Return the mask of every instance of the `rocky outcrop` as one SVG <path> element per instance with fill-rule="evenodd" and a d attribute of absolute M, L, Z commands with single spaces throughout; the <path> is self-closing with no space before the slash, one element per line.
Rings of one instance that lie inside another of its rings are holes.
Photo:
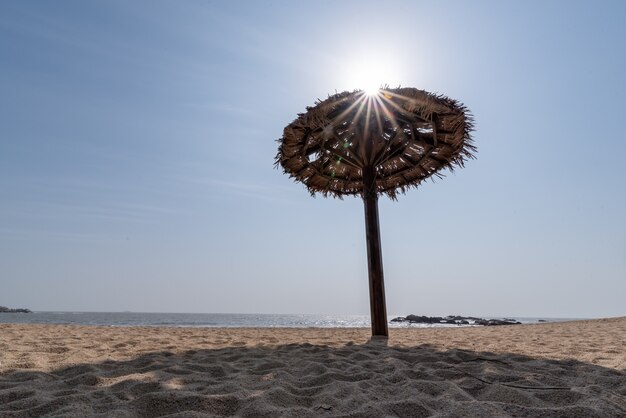
<path fill-rule="evenodd" d="M 485 326 L 508 325 L 520 324 L 521 323 L 511 318 L 497 319 L 486 319 L 475 317 L 467 317 L 455 315 L 451 315 L 444 317 L 436 317 L 420 316 L 411 314 L 405 317 L 398 317 L 391 320 L 391 322 L 401 322 L 425 324 L 439 324 L 462 325 L 480 325 Z"/>
<path fill-rule="evenodd" d="M 13 309 L 2 306 L 0 306 L 0 313 L 32 313 L 32 311 L 28 309 L 23 308 Z"/>

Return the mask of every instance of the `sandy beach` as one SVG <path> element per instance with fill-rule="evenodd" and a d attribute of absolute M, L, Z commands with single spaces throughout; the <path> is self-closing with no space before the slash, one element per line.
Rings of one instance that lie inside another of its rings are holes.
<path fill-rule="evenodd" d="M 410 417 L 433 416 L 498 416 L 607 417 L 626 416 L 626 318 L 494 327 L 421 329 L 392 329 L 389 340 L 370 340 L 368 329 L 262 329 L 112 327 L 0 324 L 0 417 L 78 417 L 101 416 L 111 417 L 298 416 L 389 416 Z"/>

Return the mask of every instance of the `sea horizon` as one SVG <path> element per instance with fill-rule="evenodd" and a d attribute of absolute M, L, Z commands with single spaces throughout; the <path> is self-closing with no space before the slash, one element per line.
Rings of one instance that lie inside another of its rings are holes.
<path fill-rule="evenodd" d="M 107 326 L 144 326 L 167 327 L 203 327 L 236 328 L 252 327 L 268 328 L 369 328 L 371 324 L 370 315 L 356 314 L 312 314 L 308 313 L 298 314 L 240 313 L 193 313 L 171 312 L 99 311 L 33 311 L 29 313 L 0 313 L 0 323 L 55 324 Z M 508 318 L 526 324 L 545 322 L 558 322 L 587 319 L 593 318 L 567 317 L 545 317 L 541 316 L 525 317 L 491 315 L 487 316 L 473 315 L 462 315 L 491 319 L 499 319 Z M 411 324 L 404 322 L 390 322 L 393 318 L 406 316 L 407 314 L 388 315 L 389 326 L 393 328 L 457 327 L 461 325 L 441 324 Z"/>

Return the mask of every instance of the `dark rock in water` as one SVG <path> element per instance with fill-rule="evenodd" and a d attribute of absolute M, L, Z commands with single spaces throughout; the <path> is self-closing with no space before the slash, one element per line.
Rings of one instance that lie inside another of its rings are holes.
<path fill-rule="evenodd" d="M 549 321 L 542 319 L 539 319 L 538 322 L 544 323 Z"/>
<path fill-rule="evenodd" d="M 13 309 L 2 306 L 0 306 L 0 313 L 32 313 L 32 311 L 28 309 L 23 308 Z"/>
<path fill-rule="evenodd" d="M 421 318 L 426 318 L 424 317 L 419 317 L 415 315 L 411 314 L 405 317 L 406 322 L 407 321 L 412 322 L 420 322 L 421 320 Z"/>
<path fill-rule="evenodd" d="M 409 315 L 403 319 L 406 322 L 412 323 L 431 324 L 437 324 L 441 323 L 448 324 L 457 324 L 457 321 L 452 317 L 433 317 L 413 315 Z"/>
<path fill-rule="evenodd" d="M 441 322 L 443 318 L 439 317 L 432 317 L 422 316 L 412 315 L 408 315 L 405 319 L 410 322 L 413 323 L 437 323 Z"/>
<path fill-rule="evenodd" d="M 405 317 L 398 317 L 391 320 L 391 322 L 403 322 L 425 324 L 439 324 L 462 325 L 480 325 L 485 326 L 508 325 L 521 324 L 518 322 L 513 319 L 508 318 L 500 319 L 486 319 L 475 317 L 467 317 L 456 315 L 450 315 L 446 317 L 431 317 L 411 314 Z"/>

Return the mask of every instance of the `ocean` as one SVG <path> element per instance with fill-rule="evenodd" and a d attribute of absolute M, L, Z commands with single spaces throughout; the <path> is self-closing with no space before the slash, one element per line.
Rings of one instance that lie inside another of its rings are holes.
<path fill-rule="evenodd" d="M 310 327 L 325 328 L 370 328 L 370 315 L 330 315 L 308 314 L 237 314 L 215 313 L 148 313 L 126 312 L 34 312 L 32 313 L 0 313 L 0 323 L 64 324 L 77 325 L 126 326 L 201 327 L 279 327 L 306 328 Z M 389 322 L 389 327 L 394 328 L 441 327 L 457 327 L 460 325 L 436 324 L 414 324 Z M 532 318 L 506 317 L 514 319 L 522 323 L 536 323 L 540 320 L 550 322 L 556 322 L 575 319 L 573 318 Z M 388 315 L 389 319 L 406 315 Z M 488 319 L 501 317 L 485 317 Z"/>

